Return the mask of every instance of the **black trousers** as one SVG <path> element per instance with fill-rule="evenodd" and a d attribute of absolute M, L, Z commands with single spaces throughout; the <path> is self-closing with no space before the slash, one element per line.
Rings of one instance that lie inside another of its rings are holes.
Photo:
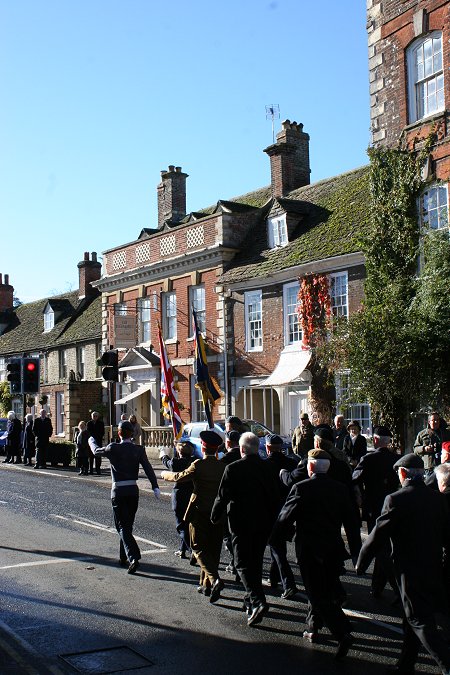
<path fill-rule="evenodd" d="M 93 473 L 94 465 L 95 462 L 95 467 L 96 473 L 100 473 L 101 462 L 102 458 L 101 456 L 95 456 L 94 458 L 94 455 L 90 454 L 89 459 L 89 467 L 90 473 Z"/>
<path fill-rule="evenodd" d="M 306 622 L 309 631 L 316 632 L 325 624 L 336 639 L 341 640 L 350 630 L 350 624 L 340 605 L 342 599 L 339 595 L 341 587 L 339 575 L 342 563 L 312 555 L 312 556 L 303 555 L 299 561 L 300 571 L 310 606 Z"/>
<path fill-rule="evenodd" d="M 234 557 L 234 563 L 245 589 L 244 602 L 248 608 L 253 609 L 258 606 L 266 603 L 266 598 L 263 590 L 262 581 L 264 551 L 268 540 L 269 532 L 252 532 L 248 532 L 236 534 L 232 532 L 232 542 Z"/>
<path fill-rule="evenodd" d="M 408 602 L 408 606 L 404 605 L 405 614 L 403 620 L 403 643 L 398 665 L 407 670 L 413 670 L 422 645 L 439 667 L 444 674 L 450 671 L 450 650 L 448 644 L 439 631 L 437 626 L 436 615 L 428 612 L 414 614 L 411 606 Z M 444 622 L 448 624 L 448 616 Z M 445 626 L 448 632 L 448 625 Z"/>
<path fill-rule="evenodd" d="M 294 575 L 287 559 L 287 542 L 283 539 L 280 540 L 271 538 L 270 550 L 272 562 L 269 574 L 269 579 L 272 585 L 275 585 L 280 580 L 281 580 L 284 592 L 285 590 L 296 587 Z"/>
<path fill-rule="evenodd" d="M 47 456 L 47 452 L 49 445 L 48 439 L 42 439 L 36 438 L 36 450 L 35 465 L 37 466 L 46 467 Z"/>
<path fill-rule="evenodd" d="M 112 497 L 112 504 L 115 526 L 120 538 L 120 560 L 125 561 L 128 559 L 129 562 L 139 560 L 141 556 L 139 547 L 133 536 L 133 527 L 139 501 L 139 496 L 130 495 L 132 496 Z"/>

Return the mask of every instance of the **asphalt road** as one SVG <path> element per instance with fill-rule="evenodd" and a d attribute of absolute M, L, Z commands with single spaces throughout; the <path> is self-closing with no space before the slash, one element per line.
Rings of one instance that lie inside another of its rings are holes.
<path fill-rule="evenodd" d="M 349 567 L 345 582 L 349 597 L 346 609 L 352 619 L 356 644 L 342 664 L 333 660 L 336 643 L 325 630 L 317 645 L 305 644 L 301 637 L 306 610 L 305 597 L 301 593 L 293 600 L 282 600 L 279 593 L 268 589 L 269 613 L 260 626 L 248 629 L 242 606 L 242 588 L 224 571 L 226 586 L 221 599 L 214 605 L 196 592 L 198 569 L 172 555 L 178 544 L 169 498 L 170 486 L 161 482 L 163 497 L 157 502 L 146 479 L 140 480 L 141 498 L 135 529 L 143 555 L 139 571 L 134 577 L 118 566 L 118 538 L 113 526 L 110 502 L 110 480 L 105 468 L 102 477 L 79 477 L 74 469 L 37 471 L 25 466 L 0 465 L 0 501 L 2 532 L 0 543 L 0 626 L 1 674 L 117 673 L 146 675 L 197 674 L 231 675 L 300 672 L 315 675 L 334 673 L 376 675 L 395 663 L 401 646 L 401 622 L 398 609 L 391 606 L 394 596 L 390 590 L 377 602 L 368 596 L 368 578 L 357 578 Z M 428 657 L 423 657 L 416 671 L 420 673 L 438 673 Z M 228 562 L 225 550 L 222 557 L 223 568 Z"/>

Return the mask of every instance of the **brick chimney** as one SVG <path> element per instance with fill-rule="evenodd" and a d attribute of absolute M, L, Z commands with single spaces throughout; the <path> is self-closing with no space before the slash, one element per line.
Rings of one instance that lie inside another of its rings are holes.
<path fill-rule="evenodd" d="M 79 298 L 98 296 L 99 291 L 91 286 L 91 282 L 96 281 L 101 277 L 101 263 L 97 261 L 97 252 L 92 252 L 90 257 L 89 252 L 84 252 L 84 260 L 78 263 L 79 275 Z"/>
<path fill-rule="evenodd" d="M 13 309 L 13 302 L 14 288 L 9 283 L 9 275 L 7 274 L 4 275 L 4 284 L 2 274 L 0 274 L 0 312 Z"/>
<path fill-rule="evenodd" d="M 272 193 L 273 197 L 283 196 L 295 189 L 310 184 L 309 143 L 310 136 L 303 132 L 303 124 L 298 124 L 285 119 L 282 123 L 282 130 L 277 134 L 276 143 L 268 147 L 263 151 L 269 155 L 271 164 L 271 179 Z"/>
<path fill-rule="evenodd" d="M 170 221 L 179 222 L 186 214 L 186 179 L 189 175 L 182 172 L 181 167 L 175 167 L 171 164 L 167 170 L 161 171 L 161 183 L 157 186 L 158 208 L 158 228 L 162 227 L 165 221 Z"/>

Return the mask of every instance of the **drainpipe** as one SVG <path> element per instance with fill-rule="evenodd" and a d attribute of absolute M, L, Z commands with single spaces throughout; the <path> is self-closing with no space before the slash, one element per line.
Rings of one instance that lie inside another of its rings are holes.
<path fill-rule="evenodd" d="M 227 342 L 227 323 L 226 302 L 225 293 L 223 293 L 222 296 L 223 325 L 224 335 L 223 346 L 224 376 L 224 385 L 226 417 L 231 414 L 230 406 L 229 393 L 228 370 Z"/>

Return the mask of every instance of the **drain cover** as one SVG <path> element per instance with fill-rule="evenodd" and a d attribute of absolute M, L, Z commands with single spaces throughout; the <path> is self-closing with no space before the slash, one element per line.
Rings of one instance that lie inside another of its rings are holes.
<path fill-rule="evenodd" d="M 115 647 L 99 650 L 90 651 L 61 655 L 60 657 L 79 672 L 98 675 L 147 667 L 155 664 L 129 647 L 123 647 Z"/>

